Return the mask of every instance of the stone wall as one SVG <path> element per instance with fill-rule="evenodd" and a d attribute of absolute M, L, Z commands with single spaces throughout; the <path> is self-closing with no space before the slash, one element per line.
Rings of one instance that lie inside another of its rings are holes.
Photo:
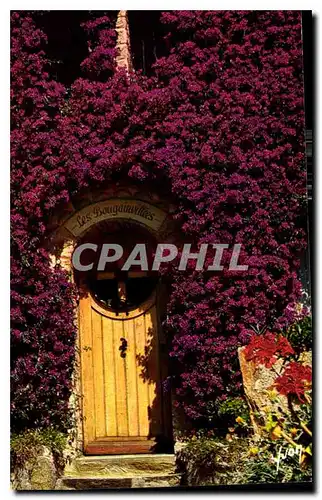
<path fill-rule="evenodd" d="M 44 446 L 39 450 L 39 452 L 36 457 L 32 457 L 29 461 L 27 461 L 21 466 L 12 471 L 11 476 L 11 485 L 12 489 L 21 491 L 34 490 L 54 490 L 58 479 L 61 474 L 54 460 L 53 454 L 50 449 Z"/>

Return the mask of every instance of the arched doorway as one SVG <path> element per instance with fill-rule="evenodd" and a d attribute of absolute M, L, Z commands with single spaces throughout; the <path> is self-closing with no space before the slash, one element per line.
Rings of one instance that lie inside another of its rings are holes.
<path fill-rule="evenodd" d="M 165 291 L 157 273 L 137 270 L 121 271 L 125 259 L 136 243 L 145 243 L 152 253 L 156 239 L 152 233 L 137 223 L 118 220 L 119 221 L 105 221 L 92 227 L 79 242 L 88 241 L 101 245 L 110 242 L 121 244 L 124 249 L 124 258 L 116 263 L 111 263 L 103 272 L 93 271 L 74 276 L 80 290 L 79 311 L 79 325 L 82 401 L 84 448 L 85 454 L 113 454 L 159 452 L 171 451 L 171 414 L 168 394 L 163 392 L 163 382 L 167 376 L 167 364 L 165 344 L 161 327 L 161 317 L 164 312 Z"/>
<path fill-rule="evenodd" d="M 77 444 L 82 447 L 85 454 L 117 454 L 173 452 L 171 394 L 163 390 L 163 382 L 167 378 L 168 350 L 161 326 L 167 298 L 165 287 L 157 274 L 141 272 L 131 269 L 129 273 L 120 272 L 120 264 L 116 266 L 109 265 L 102 273 L 89 272 L 85 275 L 69 274 L 78 286 L 80 299 L 77 305 L 78 343 L 78 368 L 75 374 L 75 395 L 80 403 L 75 406 L 77 421 Z M 67 207 L 56 218 L 56 230 L 52 237 L 52 262 L 65 268 L 68 272 L 72 271 L 72 252 L 81 242 L 93 239 L 99 244 L 105 242 L 120 242 L 129 251 L 130 243 L 141 241 L 152 247 L 155 242 L 175 242 L 176 231 L 169 212 L 173 211 L 173 206 L 163 202 L 156 196 L 152 196 L 133 189 L 121 187 L 112 189 L 109 197 L 106 191 L 85 194 Z"/>

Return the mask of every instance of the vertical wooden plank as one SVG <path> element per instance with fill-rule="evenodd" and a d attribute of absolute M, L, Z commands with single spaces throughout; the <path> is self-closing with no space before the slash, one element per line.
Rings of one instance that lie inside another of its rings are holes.
<path fill-rule="evenodd" d="M 136 353 L 137 371 L 136 378 L 137 382 L 138 400 L 139 432 L 139 436 L 148 437 L 150 432 L 149 411 L 149 401 L 148 384 L 147 382 L 148 378 L 146 349 L 146 342 L 145 319 L 144 314 L 134 319 L 134 323 L 136 340 Z"/>
<path fill-rule="evenodd" d="M 152 435 L 156 435 L 161 432 L 161 421 L 160 378 L 159 350 L 158 335 L 158 329 L 156 313 L 156 306 L 154 306 L 145 313 L 146 337 L 146 341 L 148 348 L 149 355 L 148 358 L 148 375 L 149 373 L 148 382 L 149 404 L 150 414 L 150 431 Z"/>
<path fill-rule="evenodd" d="M 121 352 L 119 348 L 121 344 L 121 338 L 124 338 L 123 320 L 115 320 L 113 323 L 114 354 L 115 358 L 116 395 L 117 421 L 118 432 L 118 436 L 128 436 L 128 425 L 127 404 L 126 379 L 125 358 L 121 358 Z"/>
<path fill-rule="evenodd" d="M 166 338 L 162 329 L 161 318 L 164 314 L 166 309 L 166 290 L 163 285 L 159 284 L 157 294 L 156 314 L 157 322 L 158 339 L 159 347 L 160 380 L 160 383 L 167 379 L 169 373 L 168 370 L 168 362 L 169 362 Z M 162 429 L 165 436 L 171 439 L 172 435 L 172 415 L 171 394 L 169 390 L 163 391 L 161 388 L 161 405 L 162 425 L 163 425 Z"/>
<path fill-rule="evenodd" d="M 129 436 L 139 436 L 139 426 L 138 403 L 137 382 L 136 377 L 137 373 L 136 360 L 136 345 L 134 319 L 123 321 L 124 331 L 124 338 L 128 341 L 125 360 L 126 368 L 127 399 L 127 405 L 129 429 Z"/>
<path fill-rule="evenodd" d="M 79 311 L 80 346 L 81 378 L 82 406 L 83 412 L 83 422 L 84 444 L 85 449 L 88 443 L 94 440 L 95 436 L 94 409 L 94 398 L 93 375 L 93 362 L 92 341 L 91 318 L 91 307 L 89 294 L 80 298 Z"/>
<path fill-rule="evenodd" d="M 103 359 L 105 396 L 106 422 L 106 426 L 107 436 L 117 436 L 117 425 L 116 402 L 116 391 L 115 368 L 114 353 L 113 330 L 113 320 L 107 318 L 103 318 Z"/>
<path fill-rule="evenodd" d="M 105 416 L 105 406 L 104 383 L 103 356 L 102 333 L 102 316 L 92 308 L 92 325 L 93 347 L 93 376 L 95 411 L 95 437 L 102 437 L 106 435 Z"/>

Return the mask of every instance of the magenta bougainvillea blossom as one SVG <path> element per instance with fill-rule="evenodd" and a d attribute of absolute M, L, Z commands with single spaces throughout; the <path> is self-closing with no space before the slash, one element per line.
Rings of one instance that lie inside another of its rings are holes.
<path fill-rule="evenodd" d="M 299 263 L 305 244 L 303 225 L 306 207 L 306 173 L 305 168 L 301 30 L 300 11 L 170 11 L 160 15 L 167 32 L 168 54 L 156 62 L 153 76 L 147 78 L 138 73 L 128 75 L 115 67 L 115 15 L 92 18 L 84 26 L 90 48 L 89 57 L 82 63 L 83 77 L 75 81 L 68 92 L 50 76 L 43 47 L 44 35 L 34 27 L 32 17 L 26 13 L 12 13 L 12 199 L 13 389 L 14 418 L 27 424 L 65 421 L 74 351 L 74 333 L 72 304 L 73 290 L 62 270 L 50 268 L 45 245 L 48 223 L 55 209 L 85 188 L 93 189 L 119 181 L 134 183 L 171 200 L 176 206 L 175 218 L 181 233 L 197 245 L 204 243 L 242 243 L 241 262 L 249 265 L 248 273 L 225 270 L 220 273 L 168 271 L 171 287 L 165 329 L 169 338 L 177 405 L 182 407 L 187 417 L 204 423 L 212 419 L 215 399 L 240 393 L 241 383 L 237 360 L 237 347 L 248 342 L 254 329 L 264 326 L 270 329 L 280 328 L 292 321 L 291 306 L 300 298 Z"/>
<path fill-rule="evenodd" d="M 68 189 L 66 185 L 63 164 L 59 163 L 60 138 L 56 130 L 61 108 L 64 102 L 65 90 L 61 85 L 51 79 L 46 71 L 46 59 L 42 47 L 45 37 L 35 26 L 31 17 L 23 13 L 12 13 L 11 54 L 11 122 L 12 126 L 11 139 L 11 232 L 12 236 L 11 259 L 11 317 L 12 321 L 11 350 L 12 425 L 14 429 L 37 426 L 55 425 L 64 428 L 68 427 L 68 402 L 71 386 L 75 345 L 74 313 L 72 300 L 74 293 L 65 273 L 58 269 L 50 269 L 49 256 L 44 246 L 46 234 L 46 218 L 56 204 L 68 200 Z"/>

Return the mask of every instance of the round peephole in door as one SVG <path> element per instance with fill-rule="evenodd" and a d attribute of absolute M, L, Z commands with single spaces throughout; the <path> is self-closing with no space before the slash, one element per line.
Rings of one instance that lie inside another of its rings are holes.
<path fill-rule="evenodd" d="M 104 272 L 100 277 L 99 273 L 96 278 L 88 280 L 88 287 L 95 301 L 101 306 L 113 312 L 127 312 L 138 308 L 149 299 L 157 286 L 158 278 L 154 276 L 139 276 L 132 277 L 127 274 L 118 276 L 106 276 Z"/>

